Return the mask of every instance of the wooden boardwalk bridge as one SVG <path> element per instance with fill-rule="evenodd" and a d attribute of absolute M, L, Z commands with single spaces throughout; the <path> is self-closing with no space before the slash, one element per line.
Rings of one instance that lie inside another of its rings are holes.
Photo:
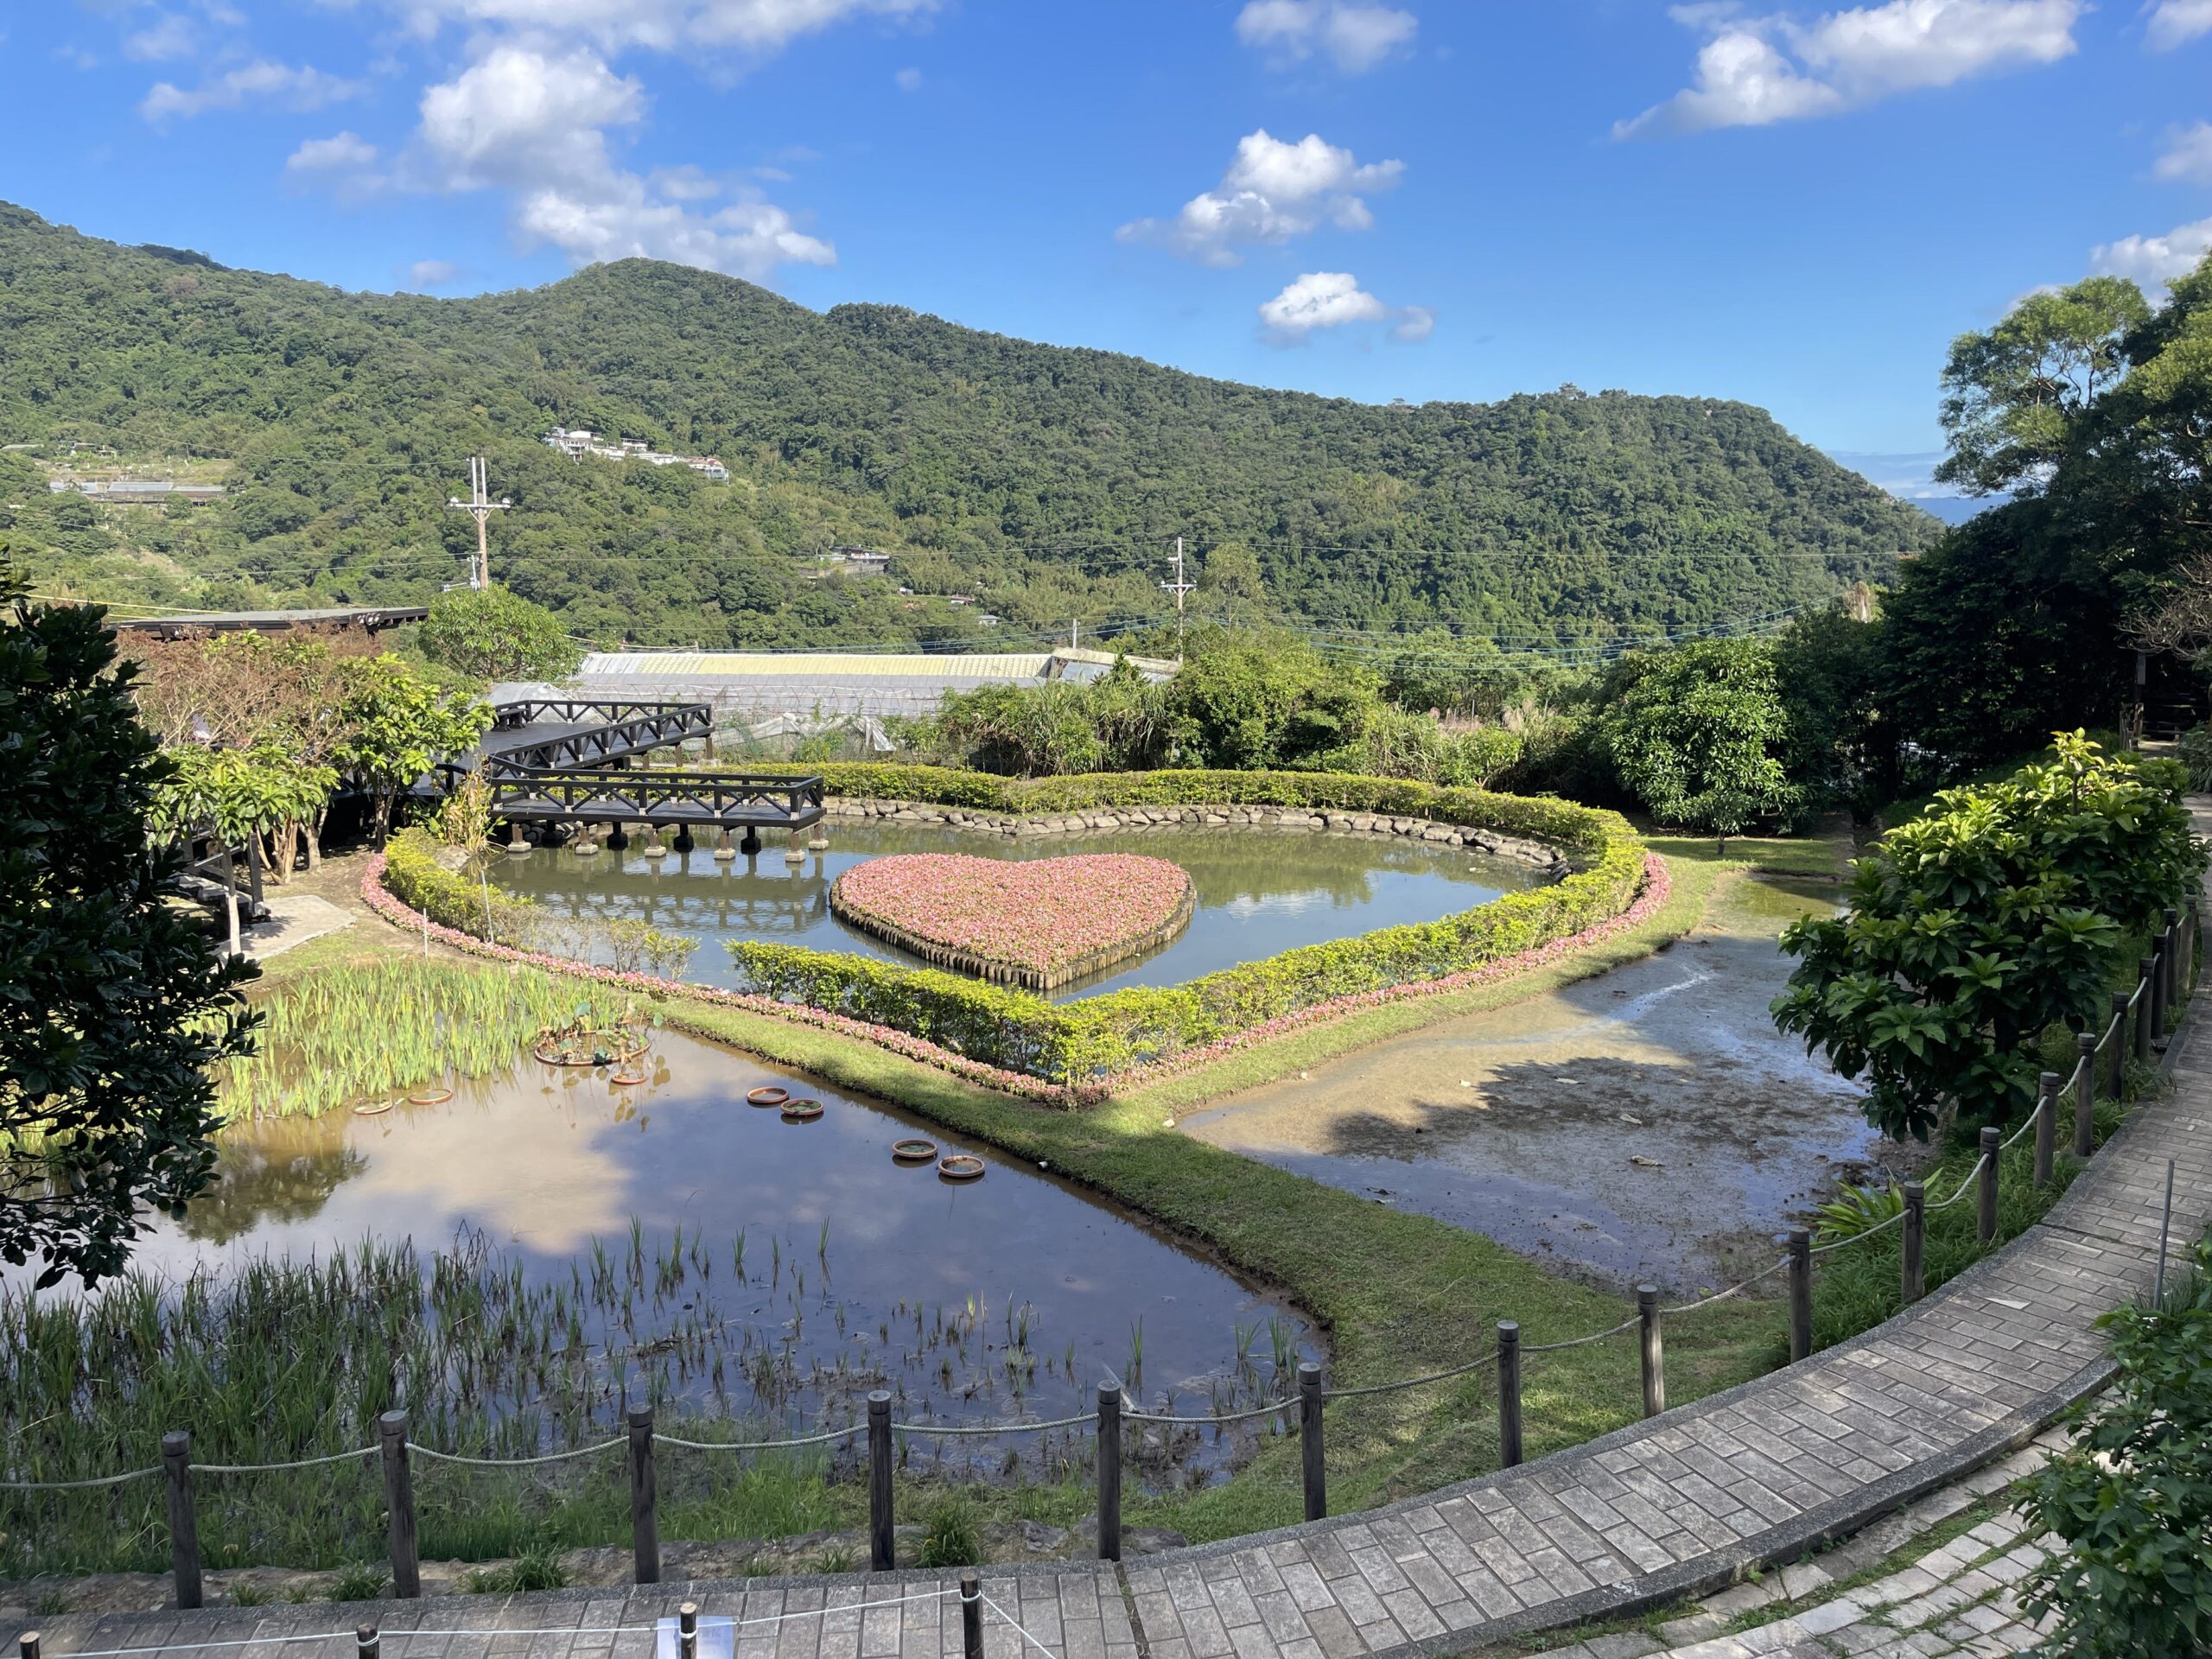
<path fill-rule="evenodd" d="M 704 703 L 529 697 L 495 705 L 493 724 L 472 755 L 445 768 L 450 773 L 480 771 L 490 793 L 490 810 L 495 822 L 574 833 L 586 848 L 601 824 L 620 846 L 625 825 L 677 830 L 679 846 L 700 831 L 741 832 L 742 851 L 758 851 L 762 830 L 789 831 L 796 854 L 800 833 L 820 823 L 824 816 L 823 780 L 818 777 L 765 777 L 715 769 L 658 770 L 632 765 L 652 752 L 703 738 L 712 760 L 712 710 Z"/>

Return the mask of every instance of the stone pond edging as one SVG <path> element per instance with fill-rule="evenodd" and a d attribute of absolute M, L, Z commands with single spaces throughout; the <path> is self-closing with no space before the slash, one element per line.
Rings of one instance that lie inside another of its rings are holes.
<path fill-rule="evenodd" d="M 1129 806 L 1030 815 L 1003 814 L 905 800 L 831 797 L 823 804 L 828 817 L 948 824 L 1016 839 L 1086 832 L 1188 826 L 1292 829 L 1412 840 L 1527 862 L 1554 878 L 1569 873 L 1575 865 L 1560 849 L 1535 841 L 1421 818 L 1376 813 L 1227 804 L 1176 806 Z"/>

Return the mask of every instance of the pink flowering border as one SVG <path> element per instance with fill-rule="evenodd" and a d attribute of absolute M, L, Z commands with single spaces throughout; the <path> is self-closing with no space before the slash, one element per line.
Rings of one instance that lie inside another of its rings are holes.
<path fill-rule="evenodd" d="M 364 869 L 359 892 L 368 908 L 386 919 L 472 955 L 525 965 L 653 995 L 682 998 L 739 1010 L 855 1039 L 1007 1095 L 1061 1105 L 1096 1104 L 1111 1097 L 1122 1083 L 1144 1086 L 1190 1071 L 1279 1036 L 1370 1007 L 1451 993 L 1509 978 L 1554 961 L 1639 925 L 1656 914 L 1672 896 L 1671 872 L 1663 857 L 1647 850 L 1642 886 L 1637 898 L 1618 915 L 1576 932 L 1451 976 L 1340 995 L 1161 1060 L 1149 1061 L 1108 1083 L 1060 1085 L 970 1058 L 900 1030 L 753 994 L 741 993 L 502 946 L 429 920 L 385 887 L 385 855 L 373 854 Z"/>

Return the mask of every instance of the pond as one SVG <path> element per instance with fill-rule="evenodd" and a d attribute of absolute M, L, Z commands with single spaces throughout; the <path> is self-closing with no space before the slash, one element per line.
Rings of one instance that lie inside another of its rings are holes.
<path fill-rule="evenodd" d="M 893 1109 L 673 1033 L 660 1033 L 645 1065 L 645 1084 L 619 1088 L 605 1069 L 558 1068 L 526 1058 L 504 1077 L 461 1084 L 448 1103 L 261 1122 L 223 1135 L 219 1182 L 179 1223 L 163 1220 L 138 1249 L 137 1264 L 178 1279 L 197 1265 L 233 1269 L 251 1257 L 322 1255 L 366 1238 L 494 1253 L 533 1285 L 584 1288 L 586 1341 L 603 1358 L 598 1419 L 610 1425 L 646 1393 L 649 1372 L 682 1408 L 794 1433 L 855 1420 L 868 1389 L 892 1389 L 899 1420 L 962 1423 L 1060 1417 L 1090 1409 L 1100 1381 L 1119 1376 L 1135 1398 L 1198 1413 L 1285 1390 L 1317 1343 L 1293 1308 L 1046 1170 L 936 1129 Z M 981 1157 L 986 1175 L 963 1184 L 893 1160 L 893 1142 L 912 1135 Z M 1033 1449 L 1037 1436 L 918 1445 L 914 1455 L 990 1460 Z M 820 1118 L 801 1123 L 747 1103 L 748 1090 L 771 1084 L 824 1103 Z M 1180 1448 L 1181 1474 L 1198 1477 L 1227 1459 L 1227 1443 Z"/>
<path fill-rule="evenodd" d="M 1168 986 L 1306 944 L 1352 937 L 1389 925 L 1436 920 L 1539 882 L 1540 874 L 1525 862 L 1395 837 L 1328 834 L 1292 828 L 1185 826 L 1011 838 L 935 825 L 836 818 L 828 824 L 830 849 L 791 866 L 779 846 L 718 863 L 707 844 L 654 860 L 632 848 L 583 856 L 564 849 L 493 861 L 489 878 L 572 920 L 634 918 L 702 941 L 685 973 L 699 982 L 730 988 L 737 977 L 725 944 L 739 940 L 793 944 L 920 965 L 918 960 L 845 924 L 830 910 L 829 888 L 840 873 L 869 858 L 898 853 L 949 852 L 1020 860 L 1097 853 L 1132 853 L 1171 861 L 1192 876 L 1197 907 L 1187 930 L 1158 950 L 1050 994 L 1058 1001 L 1134 986 Z"/>

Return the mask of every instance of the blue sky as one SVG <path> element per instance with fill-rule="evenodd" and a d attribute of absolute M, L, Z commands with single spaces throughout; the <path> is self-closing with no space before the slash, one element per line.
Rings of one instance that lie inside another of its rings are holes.
<path fill-rule="evenodd" d="M 1936 379 L 1948 340 L 2035 287 L 2110 268 L 2155 284 L 2212 242 L 2212 0 L 1892 0 L 1846 10 L 1569 0 L 22 0 L 0 10 L 0 92 L 11 113 L 0 195 L 94 235 L 196 247 L 221 261 L 353 287 L 462 293 L 545 282 L 592 259 L 645 251 L 747 276 L 810 306 L 889 301 L 1025 338 L 1129 352 L 1210 374 L 1367 399 L 1489 398 L 1566 384 L 1737 397 L 1768 407 L 1801 435 L 1903 478 L 1936 442 Z"/>

